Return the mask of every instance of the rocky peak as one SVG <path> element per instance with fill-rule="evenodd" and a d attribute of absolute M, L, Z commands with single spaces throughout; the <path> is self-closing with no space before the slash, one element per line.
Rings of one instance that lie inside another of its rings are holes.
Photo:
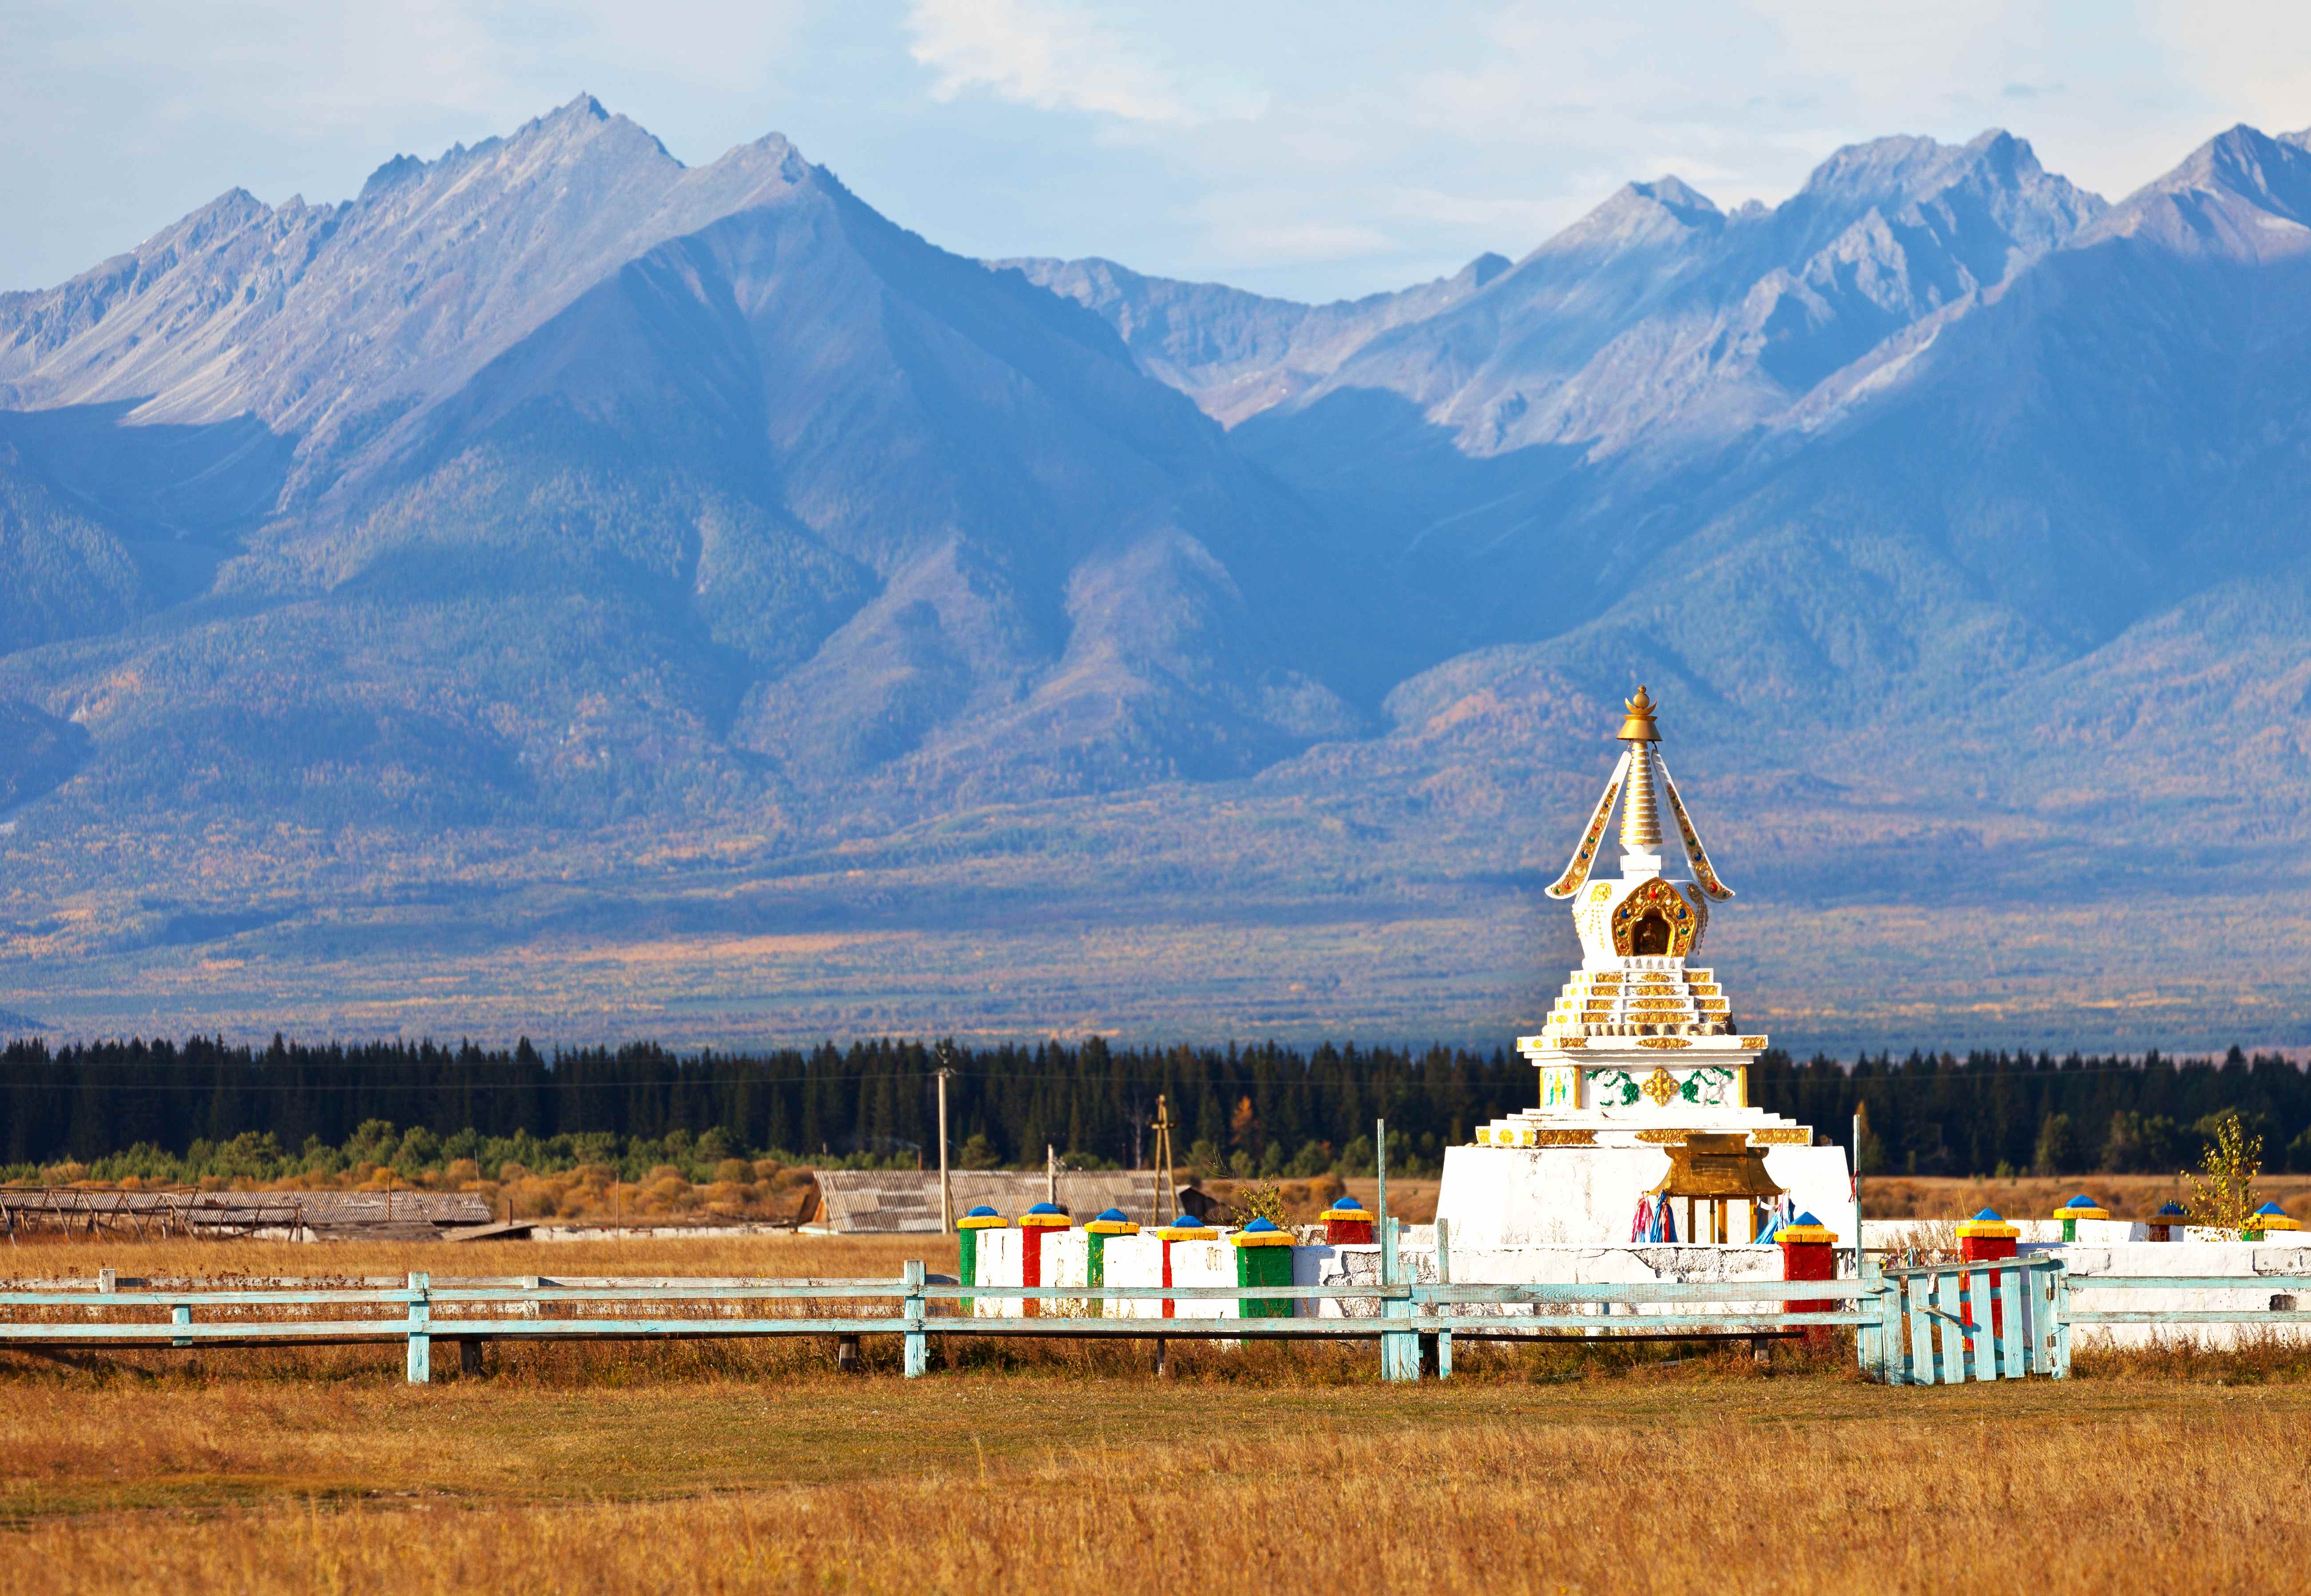
<path fill-rule="evenodd" d="M 2272 137 L 2241 123 L 2207 141 L 2169 172 L 2146 185 L 2103 216 L 2080 243 L 2124 237 L 2158 244 L 2181 253 L 2250 261 L 2303 252 L 2311 243 L 2311 152 L 2303 135 Z"/>
<path fill-rule="evenodd" d="M 1668 176 L 1653 181 L 1630 183 L 1530 253 L 1520 266 L 1553 257 L 1609 255 L 1633 249 L 1680 248 L 1714 236 L 1722 227 L 1725 217 L 1714 203 L 1678 178 Z"/>

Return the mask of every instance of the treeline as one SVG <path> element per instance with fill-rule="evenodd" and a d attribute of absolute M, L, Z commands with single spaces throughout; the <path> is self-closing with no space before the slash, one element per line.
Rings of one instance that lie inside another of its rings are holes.
<path fill-rule="evenodd" d="M 2311 1076 L 2280 1055 L 2246 1056 L 2235 1046 L 2221 1059 L 2172 1059 L 2154 1051 L 2141 1059 L 1975 1051 L 1961 1059 L 1951 1054 L 1864 1055 L 1850 1068 L 1819 1057 L 1802 1065 L 1769 1051 L 1751 1072 L 1753 1099 L 1845 1142 L 1858 1105 L 1864 1120 L 1862 1163 L 1864 1173 L 1958 1174 L 2070 1174 L 2091 1172 L 2166 1173 L 2195 1165 L 2220 1121 L 2236 1114 L 2248 1135 L 2263 1139 L 2264 1169 L 2311 1172 Z"/>
<path fill-rule="evenodd" d="M 0 1164 L 45 1166 L 67 1159 L 87 1165 L 139 1147 L 174 1156 L 266 1135 L 278 1149 L 343 1150 L 373 1121 L 421 1130 L 441 1145 L 468 1130 L 484 1145 L 524 1135 L 540 1141 L 609 1137 L 596 1147 L 701 1142 L 783 1161 L 937 1164 L 938 1047 L 891 1040 L 805 1051 L 681 1055 L 650 1045 L 541 1053 L 525 1042 L 512 1050 L 403 1042 L 310 1046 L 278 1039 L 261 1051 L 208 1040 L 105 1042 L 60 1048 L 21 1042 L 0 1053 Z M 1477 1125 L 1534 1100 L 1533 1071 L 1503 1054 L 1338 1047 L 1129 1050 L 1093 1041 L 947 1051 L 949 1140 L 962 1167 L 1040 1166 L 1049 1146 L 1077 1167 L 1133 1166 L 1150 1159 L 1158 1096 L 1166 1103 L 1176 1163 L 1214 1172 L 1307 1174 L 1339 1166 L 1370 1167 L 1374 1119 L 1386 1118 L 1395 1167 L 1430 1170 Z"/>
<path fill-rule="evenodd" d="M 1519 1058 L 1450 1049 L 1118 1048 L 1102 1041 L 978 1049 L 888 1041 L 760 1053 L 676 1054 L 654 1046 L 554 1051 L 397 1042 L 313 1046 L 276 1040 L 263 1050 L 205 1040 L 9 1045 L 0 1055 L 0 1163 L 18 1171 L 70 1162 L 129 1167 L 134 1148 L 154 1173 L 262 1143 L 270 1157 L 327 1169 L 360 1154 L 383 1164 L 428 1156 L 573 1158 L 635 1164 L 763 1156 L 787 1162 L 937 1163 L 937 1070 L 947 1065 L 952 1154 L 962 1167 L 1039 1165 L 1049 1145 L 1076 1167 L 1134 1166 L 1148 1161 L 1158 1095 L 1173 1119 L 1175 1161 L 1211 1173 L 1300 1174 L 1370 1167 L 1374 1120 L 1389 1121 L 1391 1168 L 1430 1171 L 1478 1124 L 1535 1102 L 1535 1073 Z M 1858 1103 L 1865 1112 L 1864 1172 L 1948 1174 L 2175 1170 L 2194 1163 L 2219 1120 L 2234 1113 L 2265 1143 L 2264 1167 L 2311 1170 L 2311 1077 L 2281 1058 L 2232 1052 L 2219 1060 L 1985 1053 L 1799 1060 L 1768 1051 L 1750 1064 L 1751 1100 L 1844 1141 Z"/>

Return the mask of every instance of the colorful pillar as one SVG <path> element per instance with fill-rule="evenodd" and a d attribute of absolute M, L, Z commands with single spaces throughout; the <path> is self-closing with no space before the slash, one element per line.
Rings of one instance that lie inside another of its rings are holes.
<path fill-rule="evenodd" d="M 1321 1216 L 1326 1225 L 1325 1242 L 1330 1245 L 1370 1244 L 1374 1241 L 1374 1215 L 1352 1197 L 1344 1196 Z"/>
<path fill-rule="evenodd" d="M 1007 1222 L 990 1206 L 980 1205 L 972 1208 L 957 1221 L 959 1251 L 958 1282 L 965 1287 L 976 1287 L 980 1283 L 978 1277 L 978 1242 L 980 1230 L 1004 1227 Z M 973 1313 L 973 1298 L 962 1298 L 956 1312 L 966 1316 Z"/>
<path fill-rule="evenodd" d="M 2019 1228 L 1987 1207 L 1957 1227 L 1961 1260 L 1967 1262 L 1997 1261 L 2013 1259 L 2017 1253 Z M 1993 1294 L 1992 1307 L 1993 1334 L 2003 1336 L 2002 1308 Z M 1961 1318 L 1971 1328 L 1971 1304 L 1962 1294 Z M 1990 1290 L 1995 1295 L 2003 1271 L 1994 1270 L 1990 1273 Z"/>
<path fill-rule="evenodd" d="M 1021 1286 L 1027 1287 L 1044 1286 L 1043 1243 L 1050 1231 L 1072 1228 L 1072 1219 L 1065 1210 L 1050 1202 L 1038 1202 L 1016 1221 L 1021 1232 L 1022 1268 Z M 1042 1304 L 1039 1298 L 1022 1299 L 1024 1316 L 1041 1316 Z"/>
<path fill-rule="evenodd" d="M 2288 1216 L 2277 1202 L 2266 1202 L 2249 1218 L 2246 1228 L 2243 1228 L 2242 1240 L 2261 1242 L 2269 1233 L 2295 1232 L 2302 1228 L 2300 1223 Z"/>
<path fill-rule="evenodd" d="M 2155 1242 L 2178 1241 L 2183 1239 L 2176 1232 L 2188 1225 L 2188 1212 L 2178 1203 L 2171 1199 L 2161 1205 L 2148 1224 L 2149 1239 Z"/>
<path fill-rule="evenodd" d="M 1237 1284 L 1242 1286 L 1288 1286 L 1293 1283 L 1292 1252 L 1294 1236 L 1264 1217 L 1256 1217 L 1228 1238 L 1236 1250 Z M 1292 1317 L 1294 1309 L 1293 1298 L 1244 1299 L 1239 1307 L 1242 1318 Z"/>
<path fill-rule="evenodd" d="M 1109 1236 L 1138 1234 L 1139 1227 L 1120 1209 L 1111 1208 L 1086 1224 L 1086 1286 L 1095 1290 L 1105 1284 L 1105 1242 Z M 1089 1313 L 1094 1317 L 1103 1316 L 1105 1304 L 1095 1295 L 1089 1299 Z"/>
<path fill-rule="evenodd" d="M 2080 1219 L 2107 1220 L 2110 1217 L 2108 1211 L 2081 1192 L 2056 1209 L 2053 1217 L 2062 1223 L 2062 1241 L 2069 1243 L 2077 1240 L 2077 1224 Z"/>
<path fill-rule="evenodd" d="M 1168 1286 L 1174 1285 L 1173 1250 L 1174 1243 L 1184 1241 L 1213 1241 L 1218 1238 L 1219 1231 L 1185 1216 L 1180 1216 L 1173 1223 L 1158 1228 L 1154 1234 L 1161 1243 L 1161 1285 Z M 1177 1317 L 1174 1300 L 1164 1298 L 1161 1304 L 1161 1318 Z"/>
<path fill-rule="evenodd" d="M 1834 1233 L 1810 1211 L 1800 1214 L 1794 1223 L 1780 1227 L 1774 1239 L 1783 1252 L 1784 1281 L 1824 1280 L 1836 1278 Z M 1795 1313 L 1824 1313 L 1835 1311 L 1835 1300 L 1805 1300 L 1786 1303 L 1786 1311 Z M 1834 1330 L 1827 1326 L 1808 1326 L 1804 1333 L 1808 1345 L 1819 1345 L 1834 1339 Z"/>

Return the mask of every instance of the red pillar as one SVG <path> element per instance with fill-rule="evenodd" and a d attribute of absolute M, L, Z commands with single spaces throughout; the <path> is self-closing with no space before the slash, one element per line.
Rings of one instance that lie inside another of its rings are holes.
<path fill-rule="evenodd" d="M 1782 1226 L 1774 1238 L 1783 1253 L 1784 1281 L 1827 1280 L 1836 1278 L 1834 1233 L 1809 1211 L 1800 1215 L 1792 1225 Z M 1827 1313 L 1836 1311 L 1836 1300 L 1803 1300 L 1786 1303 L 1786 1311 L 1796 1313 Z M 1819 1346 L 1834 1340 L 1833 1326 L 1806 1326 L 1804 1338 L 1809 1346 Z"/>
<path fill-rule="evenodd" d="M 1016 1221 L 1021 1230 L 1022 1286 L 1039 1286 L 1044 1284 L 1042 1256 L 1043 1238 L 1050 1230 L 1070 1228 L 1073 1221 L 1065 1211 L 1050 1203 L 1037 1203 Z M 1023 1310 L 1025 1316 L 1041 1316 L 1041 1300 L 1031 1298 L 1024 1300 Z"/>
<path fill-rule="evenodd" d="M 2015 1258 L 2019 1227 L 2005 1221 L 1993 1210 L 1986 1208 L 1958 1226 L 1961 1260 L 1967 1262 L 1999 1261 Z M 2003 1336 L 2002 1308 L 1993 1296 L 1992 1310 L 1993 1335 Z M 1970 1290 L 1961 1295 L 1961 1317 L 1969 1327 L 1973 1326 Z M 1990 1275 L 1990 1288 L 1994 1294 L 1999 1288 L 2003 1271 L 1993 1270 Z"/>
<path fill-rule="evenodd" d="M 1325 1242 L 1330 1245 L 1353 1244 L 1371 1244 L 1374 1240 L 1374 1217 L 1352 1197 L 1344 1197 L 1321 1215 L 1326 1225 Z"/>

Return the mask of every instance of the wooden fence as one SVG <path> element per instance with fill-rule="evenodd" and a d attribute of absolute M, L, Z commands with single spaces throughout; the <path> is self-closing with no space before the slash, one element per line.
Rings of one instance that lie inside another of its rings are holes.
<path fill-rule="evenodd" d="M 1495 1339 L 1774 1337 L 1853 1328 L 1862 1370 L 1888 1384 L 1925 1384 L 2067 1374 L 2073 1326 L 2311 1323 L 2311 1312 L 2231 1308 L 2078 1311 L 2070 1304 L 2072 1286 L 2172 1291 L 2311 1290 L 2311 1278 L 2289 1277 L 2095 1277 L 2073 1282 L 2058 1259 L 1874 1269 L 1861 1280 L 1658 1282 L 1568 1285 L 1399 1284 L 1333 1286 L 967 1286 L 930 1276 L 914 1260 L 897 1279 L 486 1278 L 318 1283 L 287 1278 L 214 1290 L 197 1282 L 34 1281 L 0 1286 L 0 1347 L 36 1348 L 256 1347 L 403 1342 L 408 1381 L 430 1380 L 433 1341 L 458 1342 L 464 1368 L 478 1373 L 486 1342 L 794 1337 L 898 1337 L 907 1376 L 925 1374 L 932 1337 L 1059 1337 L 1084 1339 L 1376 1340 L 1384 1379 L 1450 1376 L 1454 1336 Z M 1134 1316 L 1137 1304 L 1279 1301 L 1339 1304 L 1339 1315 L 1250 1318 Z M 962 1297 L 1038 1303 L 1044 1314 L 996 1318 L 958 1310 Z"/>
<path fill-rule="evenodd" d="M 928 1276 L 916 1261 L 896 1280 L 444 1278 L 413 1272 L 403 1283 L 321 1286 L 291 1280 L 228 1290 L 126 1282 L 34 1282 L 0 1293 L 0 1347 L 233 1347 L 406 1342 L 407 1379 L 428 1381 L 435 1339 L 457 1341 L 470 1369 L 486 1341 L 897 1335 L 907 1375 L 923 1374 L 932 1336 L 1344 1340 L 1378 1341 L 1387 1378 L 1419 1379 L 1426 1339 L 1435 1372 L 1449 1376 L 1453 1332 L 1515 1339 L 1654 1334 L 1766 1336 L 1875 1322 L 1875 1311 L 1855 1311 L 1850 1300 L 1879 1287 L 1859 1281 L 1753 1281 L 1591 1286 L 965 1286 Z M 1345 1316 L 1272 1318 L 1129 1317 L 1116 1310 L 1138 1304 L 1278 1301 L 1341 1303 Z M 1100 1308 L 1097 1317 L 991 1317 L 955 1312 L 957 1298 L 1000 1298 Z M 1827 1311 L 1789 1311 L 1792 1298 L 1846 1304 Z M 827 1313 L 825 1305 L 871 1303 L 882 1311 Z"/>

